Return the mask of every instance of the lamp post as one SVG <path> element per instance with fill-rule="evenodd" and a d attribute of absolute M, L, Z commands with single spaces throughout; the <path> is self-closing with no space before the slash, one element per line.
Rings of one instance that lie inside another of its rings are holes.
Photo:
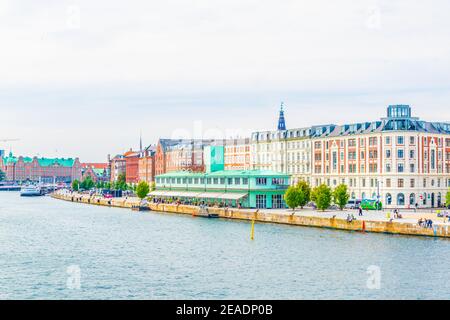
<path fill-rule="evenodd" d="M 377 204 L 377 208 L 378 212 L 380 210 L 380 206 L 378 205 L 381 201 L 380 200 L 381 197 L 380 192 L 380 184 L 384 183 L 378 179 L 377 180 L 377 202 L 378 200 Z"/>

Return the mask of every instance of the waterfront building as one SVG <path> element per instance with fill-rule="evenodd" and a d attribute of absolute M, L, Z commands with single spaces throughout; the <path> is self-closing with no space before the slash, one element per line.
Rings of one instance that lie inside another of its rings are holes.
<path fill-rule="evenodd" d="M 139 163 L 141 152 L 139 151 L 134 151 L 131 149 L 123 155 L 125 160 L 125 167 L 126 183 L 129 184 L 137 184 L 139 181 Z"/>
<path fill-rule="evenodd" d="M 65 183 L 69 183 L 76 179 L 80 179 L 82 174 L 82 169 L 81 164 L 78 158 L 49 158 L 27 157 L 20 156 L 16 157 L 11 153 L 7 156 L 0 157 L 0 169 L 5 172 L 7 181 L 26 182 L 57 183 L 61 182 Z"/>
<path fill-rule="evenodd" d="M 191 201 L 203 201 L 207 203 L 233 207 L 240 206 L 246 208 L 286 208 L 283 196 L 289 184 L 289 177 L 287 174 L 264 170 L 223 170 L 224 166 L 224 146 L 210 146 L 205 149 L 205 158 L 206 172 L 194 172 L 182 171 L 166 173 L 156 176 L 156 190 L 150 193 L 151 196 L 162 198 L 179 199 Z"/>
<path fill-rule="evenodd" d="M 251 159 L 251 146 L 249 138 L 245 138 L 239 139 L 231 139 L 225 140 L 224 145 L 224 170 L 249 170 L 252 168 Z"/>
<path fill-rule="evenodd" d="M 143 152 L 140 158 L 139 159 L 139 181 L 144 181 L 148 183 L 150 185 L 154 182 L 155 172 L 155 161 L 156 147 L 154 146 L 148 146 Z"/>
<path fill-rule="evenodd" d="M 311 168 L 311 141 L 310 136 L 311 132 L 311 128 L 286 129 L 284 110 L 282 105 L 279 117 L 277 131 L 267 131 L 253 132 L 251 140 L 251 160 L 253 169 L 262 170 L 270 170 L 291 175 L 291 184 L 295 184 L 302 180 L 310 182 Z"/>
<path fill-rule="evenodd" d="M 110 165 L 107 163 L 83 163 L 81 164 L 82 170 L 82 180 L 86 179 L 89 176 L 95 183 L 100 182 L 105 182 L 110 181 Z"/>
<path fill-rule="evenodd" d="M 156 151 L 156 159 L 155 170 L 157 175 L 169 172 L 173 172 L 183 170 L 187 171 L 200 172 L 205 171 L 204 156 L 204 148 L 214 142 L 211 140 L 204 140 L 190 139 L 182 140 L 160 139 Z"/>
<path fill-rule="evenodd" d="M 357 199 L 369 198 L 380 199 L 385 207 L 412 208 L 416 206 L 421 207 L 438 207 L 444 204 L 446 192 L 450 186 L 450 124 L 439 122 L 427 122 L 411 116 L 411 107 L 407 105 L 393 105 L 388 107 L 387 117 L 376 121 L 341 125 L 313 126 L 311 134 L 313 149 L 313 161 L 312 182 L 314 186 L 324 183 L 332 187 L 344 182 L 349 186 L 351 197 Z"/>
<path fill-rule="evenodd" d="M 118 154 L 110 160 L 110 174 L 111 182 L 117 182 L 119 176 L 126 173 L 126 161 L 124 155 L 120 154 Z"/>

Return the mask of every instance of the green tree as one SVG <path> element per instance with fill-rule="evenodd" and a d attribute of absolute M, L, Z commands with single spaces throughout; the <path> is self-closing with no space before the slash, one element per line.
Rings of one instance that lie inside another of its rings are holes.
<path fill-rule="evenodd" d="M 156 183 L 154 182 L 152 182 L 150 186 L 150 190 L 153 191 L 156 189 Z"/>
<path fill-rule="evenodd" d="M 82 189 L 89 190 L 93 188 L 94 188 L 95 184 L 91 177 L 89 176 L 88 176 L 81 182 L 80 186 Z"/>
<path fill-rule="evenodd" d="M 0 181 L 4 181 L 6 179 L 6 175 L 0 168 Z"/>
<path fill-rule="evenodd" d="M 446 195 L 446 206 L 449 207 L 450 205 L 450 190 L 449 190 Z"/>
<path fill-rule="evenodd" d="M 149 185 L 145 181 L 141 181 L 137 186 L 136 189 L 136 193 L 138 197 L 142 200 L 143 199 L 147 196 L 150 191 L 150 189 Z"/>
<path fill-rule="evenodd" d="M 332 202 L 332 192 L 331 188 L 324 184 L 314 188 L 312 192 L 311 199 L 315 202 L 318 209 L 324 211 L 329 208 Z"/>
<path fill-rule="evenodd" d="M 284 196 L 285 201 L 288 207 L 292 209 L 293 209 L 293 214 L 295 213 L 295 209 L 300 205 L 300 198 L 299 189 L 295 186 L 290 186 L 287 190 Z"/>
<path fill-rule="evenodd" d="M 298 206 L 300 206 L 302 210 L 303 208 L 311 199 L 311 188 L 308 182 L 302 180 L 302 181 L 299 182 L 296 187 L 298 189 L 299 197 L 299 202 Z"/>
<path fill-rule="evenodd" d="M 348 191 L 347 185 L 343 184 L 338 185 L 333 192 L 333 199 L 335 204 L 338 205 L 341 210 L 345 209 L 344 208 L 347 204 L 350 198 Z"/>
<path fill-rule="evenodd" d="M 80 184 L 78 180 L 74 180 L 72 183 L 72 190 L 74 191 L 78 191 L 80 187 Z"/>
<path fill-rule="evenodd" d="M 126 177 L 125 173 L 120 173 L 117 179 L 117 180 L 114 185 L 115 188 L 114 189 L 118 190 L 122 190 L 124 191 L 128 189 L 128 186 L 126 182 Z"/>

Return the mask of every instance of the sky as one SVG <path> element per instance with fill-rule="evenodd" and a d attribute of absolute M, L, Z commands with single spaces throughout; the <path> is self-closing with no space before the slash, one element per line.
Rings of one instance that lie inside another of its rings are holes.
<path fill-rule="evenodd" d="M 159 137 L 244 137 L 256 130 L 275 130 L 280 103 L 284 102 L 288 128 L 334 123 L 338 124 L 374 120 L 384 117 L 388 104 L 410 104 L 414 115 L 426 120 L 450 122 L 450 2 L 446 0 L 398 0 L 394 1 L 374 0 L 226 0 L 167 0 L 163 1 L 145 0 L 116 1 L 112 0 L 0 0 L 0 148 L 18 155 L 72 157 L 79 157 L 82 162 L 105 162 L 108 154 L 114 155 L 139 146 L 140 133 L 145 145 L 156 143 Z M 1 139 L 21 139 L 3 143 Z"/>

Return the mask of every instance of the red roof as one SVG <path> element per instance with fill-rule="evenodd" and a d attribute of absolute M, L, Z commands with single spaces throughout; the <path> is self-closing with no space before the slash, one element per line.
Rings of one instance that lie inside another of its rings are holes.
<path fill-rule="evenodd" d="M 82 168 L 87 168 L 102 169 L 106 169 L 110 166 L 109 165 L 108 163 L 83 163 L 81 164 Z"/>

